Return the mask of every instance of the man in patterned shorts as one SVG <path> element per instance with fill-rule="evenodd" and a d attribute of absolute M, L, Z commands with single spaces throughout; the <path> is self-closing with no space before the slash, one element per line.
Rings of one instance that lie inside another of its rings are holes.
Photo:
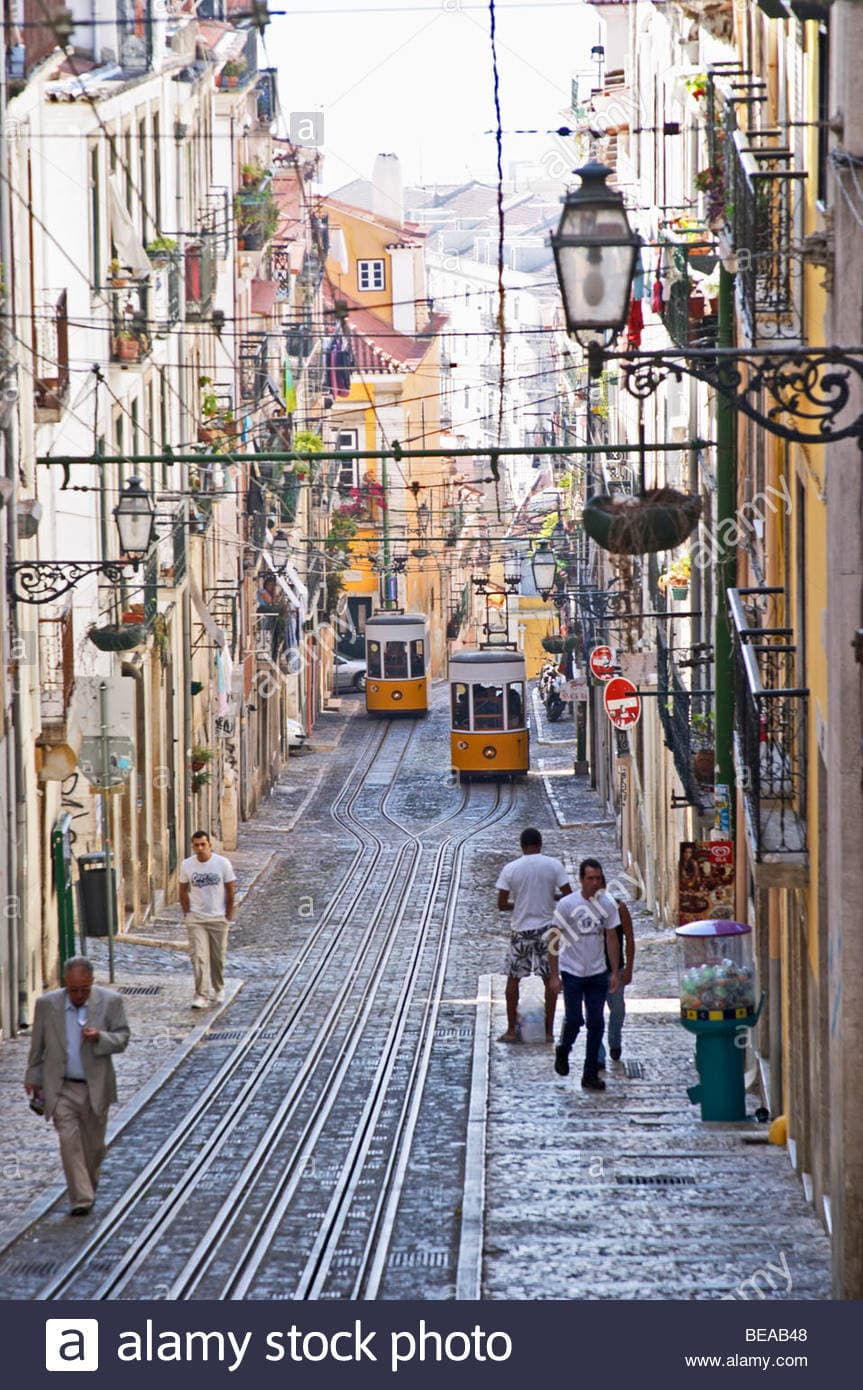
<path fill-rule="evenodd" d="M 538 829 L 526 828 L 521 835 L 522 856 L 504 865 L 497 882 L 499 911 L 513 912 L 512 934 L 506 963 L 507 975 L 506 993 L 507 1029 L 498 1040 L 511 1043 L 520 1041 L 518 1022 L 518 1005 L 521 979 L 537 973 L 545 984 L 545 1028 L 547 1040 L 553 1040 L 553 1023 L 557 995 L 549 986 L 548 933 L 552 925 L 557 899 L 572 893 L 562 861 L 542 854 L 542 837 Z"/>

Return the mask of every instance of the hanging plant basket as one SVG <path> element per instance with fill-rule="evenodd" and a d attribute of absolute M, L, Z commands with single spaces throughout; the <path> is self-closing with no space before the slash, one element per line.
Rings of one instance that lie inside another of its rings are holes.
<path fill-rule="evenodd" d="M 88 628 L 87 636 L 100 651 L 127 651 L 143 645 L 147 639 L 148 629 L 144 623 L 115 625 Z"/>
<path fill-rule="evenodd" d="M 671 598 L 678 601 L 687 599 L 688 593 L 688 587 L 686 586 L 671 584 Z"/>
<path fill-rule="evenodd" d="M 565 649 L 565 638 L 559 635 L 542 638 L 541 643 L 544 650 L 550 653 L 557 654 L 563 653 Z"/>
<path fill-rule="evenodd" d="M 588 535 L 602 548 L 617 554 L 643 554 L 674 548 L 687 539 L 697 525 L 702 509 L 700 497 L 681 493 L 668 487 L 649 491 L 635 497 L 618 497 L 600 493 L 588 499 L 584 509 L 583 526 Z"/>

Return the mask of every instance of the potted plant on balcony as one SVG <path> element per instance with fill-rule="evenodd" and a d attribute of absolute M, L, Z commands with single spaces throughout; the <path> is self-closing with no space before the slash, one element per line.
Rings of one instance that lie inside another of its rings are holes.
<path fill-rule="evenodd" d="M 113 257 L 108 264 L 108 273 L 109 281 L 112 287 L 119 288 L 126 287 L 129 283 L 129 271 L 127 267 L 123 266 L 117 257 Z"/>
<path fill-rule="evenodd" d="M 246 71 L 247 64 L 244 58 L 231 59 L 224 64 L 219 75 L 219 85 L 224 88 L 236 88 L 242 75 Z"/>
<path fill-rule="evenodd" d="M 263 163 L 256 159 L 252 161 L 241 163 L 240 170 L 243 186 L 247 188 L 258 187 L 262 181 L 267 171 Z"/>
<path fill-rule="evenodd" d="M 138 361 L 140 357 L 140 341 L 134 333 L 127 329 L 121 329 L 114 336 L 113 344 L 114 348 L 114 356 L 120 361 Z"/>
<path fill-rule="evenodd" d="M 694 188 L 705 196 L 705 221 L 712 230 L 720 229 L 726 222 L 726 197 L 724 165 L 719 161 L 701 170 L 694 177 Z"/>
<path fill-rule="evenodd" d="M 691 574 L 691 556 L 687 554 L 673 561 L 666 571 L 658 579 L 659 586 L 664 592 L 670 589 L 672 600 L 683 600 L 687 598 Z"/>
<path fill-rule="evenodd" d="M 191 791 L 195 794 L 211 781 L 211 775 L 209 769 L 193 774 L 190 781 Z"/>
<path fill-rule="evenodd" d="M 203 771 L 209 763 L 213 760 L 214 754 L 212 749 L 205 745 L 194 745 L 190 751 L 190 765 L 193 773 L 199 773 Z"/>
<path fill-rule="evenodd" d="M 169 237 L 160 236 L 145 245 L 145 251 L 148 258 L 154 266 L 162 266 L 169 263 L 177 248 L 177 241 Z"/>

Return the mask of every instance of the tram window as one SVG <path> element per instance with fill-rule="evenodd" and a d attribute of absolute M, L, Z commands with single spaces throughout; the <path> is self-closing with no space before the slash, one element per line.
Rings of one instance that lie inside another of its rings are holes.
<path fill-rule="evenodd" d="M 368 677 L 381 679 L 381 647 L 379 642 L 371 641 L 367 643 L 367 673 Z"/>
<path fill-rule="evenodd" d="M 457 729 L 467 730 L 469 726 L 469 712 L 468 689 L 465 684 L 455 683 L 452 687 L 452 728 Z"/>
<path fill-rule="evenodd" d="M 425 660 L 424 643 L 423 639 L 417 639 L 410 642 L 411 675 L 414 677 L 420 677 L 425 675 Z"/>
<path fill-rule="evenodd" d="M 408 675 L 407 656 L 407 644 L 403 641 L 388 641 L 385 647 L 385 675 L 387 679 L 406 679 Z"/>
<path fill-rule="evenodd" d="M 520 682 L 507 684 L 507 728 L 512 729 L 524 727 L 524 685 Z"/>
<path fill-rule="evenodd" d="M 503 686 L 481 685 L 473 685 L 474 717 L 474 730 L 503 730 Z"/>

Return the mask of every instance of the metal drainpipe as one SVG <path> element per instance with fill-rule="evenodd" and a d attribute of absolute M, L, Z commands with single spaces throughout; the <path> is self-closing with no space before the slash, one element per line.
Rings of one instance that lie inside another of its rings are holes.
<path fill-rule="evenodd" d="M 734 781 L 733 750 L 733 680 L 731 635 L 727 604 L 727 589 L 736 587 L 736 549 L 722 540 L 728 532 L 724 522 L 733 520 L 736 508 L 736 411 L 725 395 L 716 392 L 717 541 L 719 549 L 716 569 L 715 656 L 715 725 L 716 781 L 729 787 L 733 833 Z M 718 348 L 733 346 L 733 276 L 721 265 L 720 272 L 719 299 Z"/>
<path fill-rule="evenodd" d="M 10 821 L 9 830 L 15 841 L 8 846 L 8 862 L 10 871 L 9 894 L 16 907 L 9 933 L 10 993 L 17 981 L 17 1001 L 10 996 L 10 1027 L 16 1017 L 18 1027 L 29 1026 L 29 1006 L 26 914 L 22 910 L 20 894 L 27 881 L 27 823 L 20 665 L 18 661 L 11 663 L 12 683 L 12 774 L 14 801 L 10 798 L 10 808 L 14 804 L 14 816 Z M 12 250 L 6 129 L 7 90 L 6 83 L 6 31 L 7 5 L 0 0 L 0 175 L 0 263 L 7 268 L 12 262 Z M 3 429 L 3 450 L 8 478 L 12 485 L 7 504 L 7 543 L 9 564 L 14 563 L 18 557 L 16 437 L 13 417 Z M 13 360 L 14 340 L 4 319 L 0 355 L 9 362 Z M 17 638 L 17 605 L 12 599 L 8 605 L 12 628 Z"/>

